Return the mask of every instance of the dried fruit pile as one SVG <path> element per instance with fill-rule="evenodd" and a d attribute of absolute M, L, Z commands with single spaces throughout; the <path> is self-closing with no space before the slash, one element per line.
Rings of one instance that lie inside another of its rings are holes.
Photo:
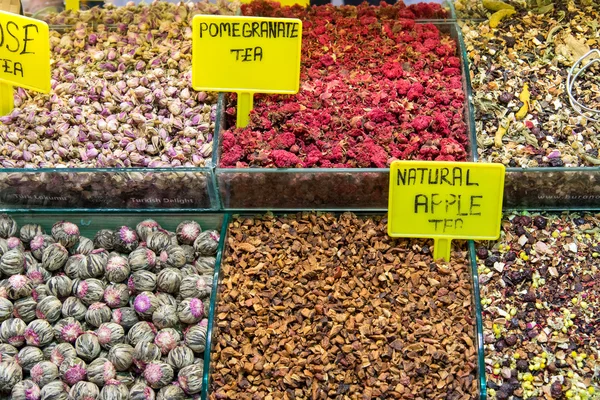
<path fill-rule="evenodd" d="M 506 4 L 512 7 L 519 12 L 527 10 L 531 10 L 542 14 L 556 10 L 560 10 L 567 6 L 572 7 L 591 6 L 595 5 L 594 0 L 571 0 L 560 2 L 549 0 L 455 0 L 454 4 L 456 12 L 458 18 L 465 19 L 474 18 L 472 19 L 486 18 L 493 14 L 500 9 L 504 8 Z"/>
<path fill-rule="evenodd" d="M 50 18 L 51 23 L 78 23 L 63 33 L 50 31 L 50 49 L 52 56 L 52 91 L 45 95 L 16 88 L 15 107 L 11 115 L 0 117 L 0 165 L 5 168 L 71 167 L 153 167 L 204 166 L 211 155 L 216 105 L 216 93 L 195 92 L 191 87 L 191 20 L 194 14 L 220 12 L 232 15 L 237 3 L 220 2 L 219 6 L 206 2 L 192 4 L 157 2 L 150 5 L 135 5 L 76 13 L 66 12 Z M 93 22 L 114 23 L 114 29 Z"/>
<path fill-rule="evenodd" d="M 213 340 L 211 387 L 210 399 L 261 398 L 267 399 L 290 398 L 358 398 L 429 398 L 464 399 L 477 397 L 476 364 L 471 299 L 471 274 L 465 251 L 454 252 L 452 263 L 434 263 L 430 254 L 429 242 L 424 240 L 393 240 L 387 234 L 385 217 L 359 218 L 349 212 L 338 217 L 328 214 L 303 213 L 293 216 L 233 220 L 229 227 L 226 253 L 221 271 L 220 299 L 214 320 L 218 330 Z"/>
<path fill-rule="evenodd" d="M 600 10 L 597 1 L 594 6 L 569 7 L 558 1 L 556 7 L 551 13 L 539 14 L 520 12 L 504 19 L 497 28 L 491 28 L 488 21 L 480 22 L 463 22 L 463 31 L 470 61 L 479 158 L 486 162 L 496 162 L 515 167 L 566 167 L 600 165 L 598 132 L 600 124 L 587 121 L 571 108 L 566 88 L 568 70 L 576 60 L 592 48 L 597 48 L 600 43 L 600 33 L 596 23 L 600 18 Z M 577 93 L 584 98 L 583 102 L 589 104 L 600 100 L 598 92 L 598 70 L 589 74 L 576 85 Z"/>
<path fill-rule="evenodd" d="M 182 221 L 175 232 L 164 231 L 156 221 L 148 219 L 139 223 L 135 229 L 123 226 L 115 230 L 101 229 L 92 239 L 81 236 L 78 226 L 66 221 L 55 222 L 49 235 L 37 224 L 26 224 L 19 228 L 12 218 L 4 214 L 0 216 L 0 330 L 0 396 L 9 393 L 12 399 L 52 399 L 90 400 L 153 399 L 156 391 L 158 399 L 184 398 L 200 392 L 202 381 L 208 307 L 219 234 L 213 230 L 203 230 L 196 221 Z"/>
<path fill-rule="evenodd" d="M 559 215 L 515 214 L 504 217 L 501 241 L 480 246 L 477 250 L 483 312 L 486 365 L 489 393 L 492 398 L 503 399 L 537 398 L 552 399 L 574 398 L 583 399 L 597 398 L 600 392 L 599 363 L 600 313 L 600 272 L 597 261 L 600 256 L 600 221 L 597 215 L 565 214 Z"/>
<path fill-rule="evenodd" d="M 467 128 L 463 117 L 465 101 L 461 75 L 461 62 L 457 52 L 457 43 L 432 24 L 416 24 L 414 19 L 432 14 L 419 14 L 419 8 L 406 7 L 401 3 L 376 7 L 367 5 L 336 7 L 330 6 L 282 8 L 274 3 L 261 1 L 242 6 L 244 15 L 292 17 L 303 19 L 303 42 L 300 91 L 297 95 L 255 96 L 255 106 L 247 128 L 227 130 L 222 136 L 221 167 L 385 167 L 394 159 L 466 160 L 468 141 Z M 230 121 L 236 112 L 232 105 L 227 110 Z"/>

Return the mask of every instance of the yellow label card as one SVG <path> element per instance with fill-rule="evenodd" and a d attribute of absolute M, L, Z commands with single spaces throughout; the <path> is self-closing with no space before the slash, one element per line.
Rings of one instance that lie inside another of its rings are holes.
<path fill-rule="evenodd" d="M 388 228 L 388 234 L 393 237 L 435 238 L 436 242 L 434 254 L 437 258 L 449 258 L 450 250 L 449 241 L 455 239 L 493 240 L 499 238 L 502 210 L 505 168 L 502 164 L 418 161 L 397 161 L 391 164 L 390 179 Z"/>
<path fill-rule="evenodd" d="M 298 92 L 299 87 L 302 29 L 302 23 L 299 19 L 229 16 L 197 15 L 193 20 L 192 75 L 192 85 L 195 90 L 205 90 L 244 93 L 273 93 L 294 94 Z"/>
<path fill-rule="evenodd" d="M 283 6 L 287 6 L 300 5 L 304 7 L 309 5 L 311 1 L 307 0 L 275 0 L 275 1 Z M 253 1 L 251 0 L 241 0 L 242 3 L 250 3 Z"/>
<path fill-rule="evenodd" d="M 0 11 L 0 81 L 12 85 L 47 93 L 51 90 L 50 75 L 49 29 L 47 24 L 38 20 L 6 12 Z"/>

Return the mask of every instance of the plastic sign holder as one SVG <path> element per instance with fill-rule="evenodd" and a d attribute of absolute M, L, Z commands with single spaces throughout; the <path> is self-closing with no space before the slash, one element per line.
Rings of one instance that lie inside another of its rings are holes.
<path fill-rule="evenodd" d="M 497 240 L 500 234 L 504 187 L 505 167 L 501 164 L 489 164 L 454 162 L 416 161 L 396 161 L 391 164 L 389 194 L 388 235 L 394 237 L 434 238 L 434 258 L 450 261 L 451 239 L 482 240 Z"/>
<path fill-rule="evenodd" d="M 45 22 L 0 10 L 0 115 L 8 115 L 14 107 L 13 85 L 45 93 L 49 93 L 51 88 L 50 79 L 50 65 L 49 32 L 48 26 Z"/>
<path fill-rule="evenodd" d="M 302 34 L 302 22 L 298 19 L 231 16 L 197 15 L 193 19 L 192 28 L 193 32 L 192 51 L 192 85 L 195 90 L 227 92 L 236 92 L 238 96 L 237 119 L 237 127 L 246 127 L 249 121 L 249 114 L 253 107 L 253 93 L 296 94 L 299 89 Z"/>

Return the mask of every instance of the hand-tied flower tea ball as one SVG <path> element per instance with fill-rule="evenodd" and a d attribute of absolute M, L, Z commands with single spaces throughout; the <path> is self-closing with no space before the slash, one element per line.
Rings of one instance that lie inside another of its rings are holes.
<path fill-rule="evenodd" d="M 81 235 L 80 228 L 68 221 L 61 221 L 51 226 L 52 236 L 46 235 L 44 225 L 28 224 L 21 231 L 10 216 L 1 216 L 0 221 L 5 224 L 7 235 L 20 234 L 23 240 L 13 236 L 0 239 L 0 256 L 4 262 L 0 284 L 0 362 L 12 376 L 0 370 L 0 398 L 7 394 L 15 398 L 79 399 L 156 398 L 159 389 L 161 398 L 186 398 L 199 392 L 201 379 L 191 383 L 199 372 L 195 369 L 182 370 L 193 365 L 206 345 L 206 324 L 201 320 L 206 314 L 211 292 L 218 232 L 203 230 L 197 222 L 189 221 L 179 224 L 179 233 L 165 230 L 155 220 L 145 220 L 133 228 L 126 226 L 104 230 L 95 235 L 93 241 Z M 189 273 L 184 273 L 183 268 L 191 268 Z"/>

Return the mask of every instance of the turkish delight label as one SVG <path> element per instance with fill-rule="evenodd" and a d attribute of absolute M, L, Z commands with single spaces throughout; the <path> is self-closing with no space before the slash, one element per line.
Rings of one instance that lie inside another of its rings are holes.
<path fill-rule="evenodd" d="M 299 19 L 232 16 L 196 15 L 193 20 L 192 73 L 192 85 L 195 90 L 220 91 L 225 92 L 272 93 L 293 94 L 298 92 L 299 86 L 302 33 L 302 23 Z"/>
<path fill-rule="evenodd" d="M 50 62 L 49 29 L 47 24 L 38 20 L 7 12 L 0 11 L 0 81 L 11 85 L 46 93 L 51 90 L 50 77 Z"/>

